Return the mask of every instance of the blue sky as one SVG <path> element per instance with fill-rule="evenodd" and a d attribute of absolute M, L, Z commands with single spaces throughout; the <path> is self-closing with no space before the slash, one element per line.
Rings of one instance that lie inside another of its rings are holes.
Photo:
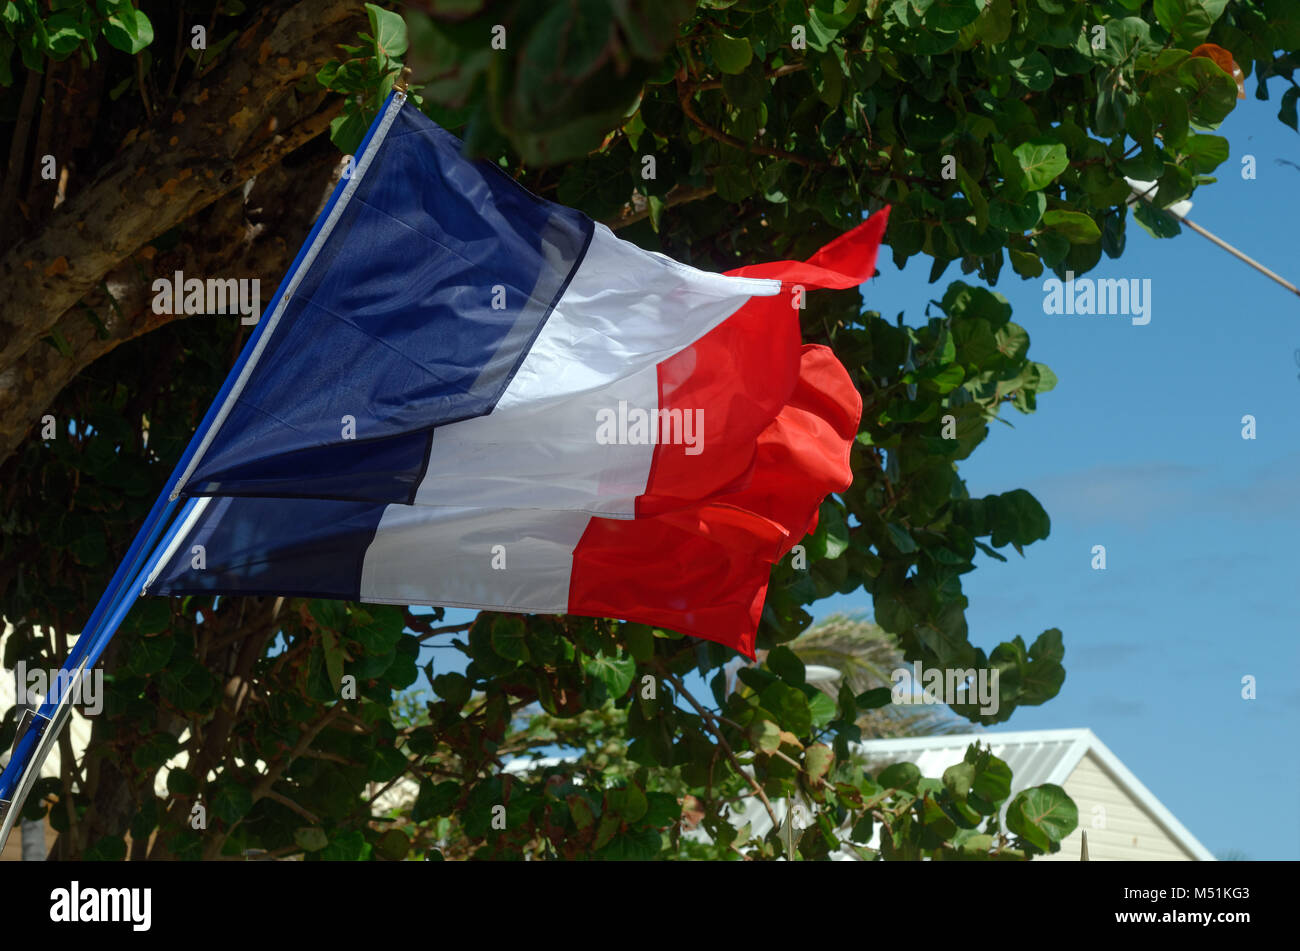
<path fill-rule="evenodd" d="M 973 496 L 1026 488 L 1052 516 L 1051 536 L 1003 564 L 985 558 L 965 580 L 972 641 L 987 649 L 1018 634 L 1030 641 L 1045 628 L 1060 627 L 1065 635 L 1067 680 L 1058 697 L 1039 708 L 1020 708 L 1002 729 L 1090 728 L 1213 853 L 1236 850 L 1253 859 L 1300 859 L 1300 652 L 1296 539 L 1300 516 L 1300 365 L 1300 299 L 1187 229 L 1175 239 L 1153 240 L 1130 217 L 1126 252 L 1119 260 L 1106 259 L 1089 277 L 1151 278 L 1152 320 L 1140 327 L 1126 317 L 1046 316 L 1042 278 L 1025 282 L 1006 267 L 997 287 L 1031 337 L 1030 357 L 1051 366 L 1061 381 L 1030 417 L 1007 411 L 1013 430 L 1000 425 L 960 469 Z M 1276 159 L 1300 163 L 1300 136 L 1276 120 L 1277 100 L 1257 102 L 1251 94 L 1220 128 L 1233 148 L 1215 183 L 1198 190 L 1189 217 L 1294 282 L 1300 281 L 1295 225 L 1300 222 L 1300 170 Z M 954 264 L 935 286 L 927 283 L 929 259 L 916 258 L 903 272 L 883 258 L 880 277 L 863 289 L 867 307 L 915 324 L 952 279 L 975 283 Z M 870 599 L 862 593 L 820 601 L 814 609 L 819 618 L 838 610 L 870 612 Z M 1106 546 L 1107 570 L 1092 570 L 1092 546 Z M 1242 416 L 1257 419 L 1257 439 L 1242 440 Z M 1243 181 L 1241 159 L 1255 155 L 1257 179 Z M 1257 680 L 1257 700 L 1240 698 L 1246 674 Z"/>
<path fill-rule="evenodd" d="M 1045 628 L 1060 627 L 1065 636 L 1067 680 L 1059 696 L 1043 706 L 1020 708 L 1002 730 L 1089 727 L 1214 854 L 1236 851 L 1252 859 L 1300 859 L 1300 759 L 1295 755 L 1300 724 L 1300 599 L 1295 540 L 1300 521 L 1300 368 L 1292 355 L 1300 346 L 1300 300 L 1191 231 L 1163 242 L 1150 238 L 1130 219 L 1126 252 L 1087 276 L 1151 279 L 1151 322 L 1137 327 L 1126 317 L 1046 316 L 1042 280 L 1022 281 L 1007 266 L 997 287 L 1013 304 L 1013 319 L 1031 334 L 1030 357 L 1051 366 L 1061 381 L 1031 417 L 1007 410 L 1014 429 L 999 425 L 960 470 L 974 496 L 1028 488 L 1053 519 L 1050 537 L 1003 564 L 986 558 L 965 579 L 971 638 L 987 650 L 1018 634 L 1030 641 Z M 1300 278 L 1293 227 L 1300 219 L 1300 170 L 1276 160 L 1300 161 L 1300 137 L 1276 120 L 1277 85 L 1272 102 L 1242 101 L 1220 130 L 1233 145 L 1218 182 L 1198 191 L 1190 217 L 1293 281 Z M 936 285 L 928 284 L 929 259 L 917 258 L 902 272 L 883 254 L 880 276 L 863 290 L 868 307 L 915 324 L 952 279 L 974 282 L 954 265 Z M 870 614 L 870 597 L 863 592 L 819 601 L 812 609 L 819 620 L 837 611 Z M 431 650 L 437 670 L 463 669 L 464 659 L 455 650 Z M 1248 413 L 1257 419 L 1257 439 L 1243 441 L 1241 419 Z M 1107 570 L 1092 570 L 1092 547 L 1106 546 Z M 1241 179 L 1241 158 L 1255 155 L 1257 179 Z M 1242 700 L 1242 677 L 1256 677 L 1257 700 Z M 472 612 L 448 610 L 449 624 L 472 618 Z"/>

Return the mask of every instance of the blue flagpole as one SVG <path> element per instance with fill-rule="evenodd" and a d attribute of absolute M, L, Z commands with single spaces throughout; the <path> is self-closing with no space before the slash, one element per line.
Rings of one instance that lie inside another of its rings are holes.
<path fill-rule="evenodd" d="M 177 503 L 166 499 L 166 494 L 161 493 L 96 606 L 61 670 L 67 671 L 75 670 L 91 646 L 103 617 L 117 606 L 125 591 L 124 582 L 139 570 L 141 561 L 151 552 L 158 536 Z M 35 739 L 25 734 L 16 744 L 8 765 L 0 776 L 0 801 L 9 801 L 30 749 L 35 746 Z M 64 679 L 56 678 L 49 695 L 35 715 L 48 720 L 51 711 L 59 702 Z"/>
<path fill-rule="evenodd" d="M 71 713 L 73 697 L 78 693 L 73 686 L 98 659 L 134 603 L 133 592 L 138 595 L 141 587 L 155 569 L 175 534 L 182 529 L 186 517 L 198 501 L 190 499 L 141 565 L 141 557 L 129 559 L 133 570 L 129 584 L 119 585 L 107 610 L 107 618 L 95 632 L 85 631 L 77 645 L 80 658 L 75 660 L 71 654 L 62 669 L 73 677 L 58 677 L 41 708 L 33 715 L 30 725 L 16 745 L 8 767 L 4 771 L 7 805 L 0 829 L 0 849 L 17 820 L 23 803 L 38 776 L 40 768 Z M 160 518 L 149 534 L 155 541 L 162 522 Z M 143 527 L 136 540 L 140 541 L 146 534 Z M 125 558 L 118 572 L 129 563 Z M 173 509 L 175 503 L 168 503 L 167 510 Z"/>
<path fill-rule="evenodd" d="M 257 348 L 269 321 L 260 320 L 256 326 L 136 536 L 60 671 L 76 677 L 59 677 L 39 710 L 31 715 L 31 723 L 15 744 L 8 764 L 0 775 L 0 850 L 4 845 L 44 761 L 70 713 L 71 683 L 94 665 L 141 591 L 142 585 L 195 502 L 190 498 L 180 516 L 174 520 L 182 479 L 186 478 L 238 379 Z M 342 176 L 264 312 L 274 313 L 307 253 L 349 181 Z M 405 90 L 398 86 L 384 101 L 357 151 L 357 161 L 364 155 L 377 128 L 395 98 L 406 99 Z"/>

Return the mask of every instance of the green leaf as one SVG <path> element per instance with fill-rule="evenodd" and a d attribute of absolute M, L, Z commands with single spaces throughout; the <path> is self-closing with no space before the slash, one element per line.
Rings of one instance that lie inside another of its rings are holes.
<path fill-rule="evenodd" d="M 801 691 L 782 682 L 777 682 L 765 688 L 759 696 L 762 707 L 774 715 L 778 725 L 798 736 L 807 735 L 812 725 L 812 716 L 807 697 Z"/>
<path fill-rule="evenodd" d="M 1071 245 L 1068 239 L 1062 235 L 1052 232 L 1044 232 L 1034 236 L 1034 247 L 1045 264 L 1053 268 L 1060 264 L 1070 252 Z"/>
<path fill-rule="evenodd" d="M 355 614 L 347 627 L 347 636 L 360 643 L 365 652 L 381 655 L 387 653 L 396 647 L 405 629 L 405 616 L 401 608 L 385 605 L 366 605 L 363 613 Z M 314 605 L 327 602 L 313 602 Z"/>
<path fill-rule="evenodd" d="M 326 628 L 321 631 L 322 648 L 330 683 L 336 692 L 340 690 L 342 680 L 344 663 L 344 654 L 339 642 L 339 634 L 334 630 Z"/>
<path fill-rule="evenodd" d="M 917 544 L 910 533 L 904 528 L 894 523 L 888 523 L 887 528 L 891 541 L 901 554 L 911 554 L 918 550 Z"/>
<path fill-rule="evenodd" d="M 610 809 L 620 817 L 624 822 L 629 824 L 639 822 L 644 816 L 648 808 L 648 802 L 644 793 L 637 784 L 633 782 L 624 787 L 609 790 L 606 794 Z"/>
<path fill-rule="evenodd" d="M 651 195 L 646 198 L 649 214 L 649 219 L 653 230 L 656 234 L 659 233 L 664 203 L 663 199 L 655 195 Z"/>
<path fill-rule="evenodd" d="M 975 765 L 963 762 L 949 767 L 943 772 L 942 781 L 944 786 L 956 801 L 961 802 L 965 801 L 975 778 Z"/>
<path fill-rule="evenodd" d="M 1013 268 L 1017 274 L 1026 279 L 1032 279 L 1041 275 L 1044 269 L 1042 262 L 1037 255 L 1031 252 L 1009 249 L 1008 253 Z"/>
<path fill-rule="evenodd" d="M 1189 112 L 1186 100 L 1172 89 L 1167 87 L 1160 87 L 1149 92 L 1143 98 L 1143 102 L 1151 116 L 1157 133 L 1166 148 L 1176 147 L 1184 140 L 1188 133 Z"/>
<path fill-rule="evenodd" d="M 922 19 L 925 29 L 943 32 L 955 32 L 972 23 L 979 17 L 983 4 L 974 0 L 933 0 L 925 11 Z M 916 5 L 922 8 L 922 3 Z"/>
<path fill-rule="evenodd" d="M 654 639 L 653 629 L 648 625 L 636 623 L 625 623 L 619 628 L 624 644 L 635 661 L 640 662 L 649 661 L 654 655 Z"/>
<path fill-rule="evenodd" d="M 129 657 L 129 666 L 132 673 L 141 676 L 147 676 L 163 669 L 171 658 L 175 646 L 173 638 L 169 635 L 158 635 L 158 636 L 138 638 L 132 645 Z"/>
<path fill-rule="evenodd" d="M 74 354 L 71 347 L 63 333 L 56 328 L 51 330 L 50 334 L 42 338 L 42 340 L 55 348 L 63 357 L 70 357 Z"/>
<path fill-rule="evenodd" d="M 125 840 L 122 836 L 106 836 L 100 838 L 81 855 L 80 860 L 88 862 L 119 862 L 125 859 L 127 852 Z"/>
<path fill-rule="evenodd" d="M 86 567 L 96 567 L 102 564 L 107 557 L 107 547 L 102 534 L 96 531 L 90 531 L 76 538 L 69 547 L 69 551 L 78 563 Z"/>
<path fill-rule="evenodd" d="M 615 699 L 622 697 L 628 690 L 635 675 L 636 663 L 632 658 L 611 658 L 601 653 L 593 657 L 584 658 L 583 667 L 586 674 L 599 680 L 604 684 L 609 697 Z"/>
<path fill-rule="evenodd" d="M 322 861 L 361 861 L 367 856 L 369 849 L 362 832 L 358 830 L 349 830 L 333 837 L 326 848 L 317 853 L 317 857 Z"/>
<path fill-rule="evenodd" d="M 365 3 L 381 71 L 387 71 L 406 51 L 408 47 L 407 29 L 404 19 L 397 13 L 385 10 L 373 4 Z"/>
<path fill-rule="evenodd" d="M 193 775 L 180 769 L 170 769 L 167 774 L 167 790 L 175 796 L 192 796 L 198 791 L 198 783 Z"/>
<path fill-rule="evenodd" d="M 573 793 L 566 797 L 570 815 L 579 831 L 588 828 L 595 822 L 595 812 L 590 802 L 583 793 Z"/>
<path fill-rule="evenodd" d="M 818 92 L 819 100 L 834 110 L 839 104 L 843 93 L 844 77 L 838 58 L 834 52 L 826 51 L 820 58 L 814 79 Z M 833 114 L 837 119 L 839 114 Z"/>
<path fill-rule="evenodd" d="M 389 861 L 401 861 L 409 852 L 411 841 L 405 833 L 399 829 L 394 828 L 389 830 L 382 835 L 376 843 L 374 848 L 375 852 L 379 857 Z"/>
<path fill-rule="evenodd" d="M 368 128 L 368 123 L 357 105 L 349 100 L 344 114 L 333 119 L 330 124 L 330 135 L 332 143 L 344 154 L 355 154 Z"/>
<path fill-rule="evenodd" d="M 765 661 L 767 666 L 785 682 L 794 686 L 799 686 L 805 683 L 805 669 L 802 660 L 788 647 L 781 645 L 770 650 Z"/>
<path fill-rule="evenodd" d="M 1053 844 L 1058 844 L 1076 828 L 1078 823 L 1078 814 L 1076 806 L 1062 787 L 1051 784 L 1044 784 L 1021 791 L 1014 799 L 1007 810 L 1007 828 L 1043 851 L 1050 851 Z"/>
<path fill-rule="evenodd" d="M 719 32 L 714 35 L 710 43 L 710 51 L 716 64 L 723 73 L 732 74 L 740 74 L 748 67 L 753 57 L 753 50 L 748 38 L 730 36 L 725 33 Z"/>
<path fill-rule="evenodd" d="M 308 605 L 309 613 L 320 629 L 344 630 L 348 623 L 348 616 L 344 602 L 332 600 L 313 600 Z"/>
<path fill-rule="evenodd" d="M 52 14 L 45 24 L 47 34 L 46 47 L 51 57 L 56 60 L 63 59 L 76 49 L 85 38 L 79 18 L 66 10 Z"/>
<path fill-rule="evenodd" d="M 1189 108 L 1192 120 L 1203 126 L 1216 125 L 1231 113 L 1237 102 L 1237 88 L 1235 80 L 1208 57 L 1191 57 L 1178 66 L 1177 74 L 1179 82 L 1190 91 Z"/>
<path fill-rule="evenodd" d="M 1012 75 L 1030 90 L 1041 92 L 1047 90 L 1052 84 L 1054 77 L 1054 72 L 1051 64 L 1045 55 L 1039 51 L 1034 51 L 1024 58 L 1011 61 Z"/>
<path fill-rule="evenodd" d="M 1037 191 L 1049 184 L 1068 167 L 1069 161 L 1065 146 L 1046 138 L 1037 138 L 1018 146 L 1013 152 L 1025 176 L 1028 190 Z"/>
<path fill-rule="evenodd" d="M 1101 237 L 1101 230 L 1089 215 L 1079 212 L 1059 210 L 1046 211 L 1042 218 L 1042 227 L 1064 235 L 1073 243 L 1091 243 L 1099 241 Z"/>
<path fill-rule="evenodd" d="M 657 830 L 643 826 L 636 826 L 629 829 L 622 834 L 612 838 L 604 848 L 597 851 L 594 857 L 601 860 L 614 861 L 649 861 L 658 856 L 662 848 L 662 838 Z"/>
<path fill-rule="evenodd" d="M 894 788 L 915 791 L 918 782 L 921 778 L 920 770 L 915 764 L 908 762 L 900 762 L 892 765 L 882 771 L 875 779 L 878 784 L 886 788 Z"/>
<path fill-rule="evenodd" d="M 1095 51 L 1094 55 L 1097 60 L 1120 70 L 1131 68 L 1139 53 L 1152 46 L 1150 35 L 1150 26 L 1139 17 L 1114 18 L 1105 23 L 1105 43 L 1103 47 Z"/>
<path fill-rule="evenodd" d="M 831 748 L 823 744 L 819 743 L 808 747 L 804 755 L 804 767 L 811 782 L 815 783 L 827 774 L 834 761 L 834 754 Z"/>
<path fill-rule="evenodd" d="M 1019 702 L 1030 705 L 1038 705 L 1046 702 L 1057 695 L 1066 678 L 1066 672 L 1062 664 L 1065 652 L 1061 630 L 1053 628 L 1045 631 L 1037 637 L 1028 652 L 1029 661 L 1027 671 L 1021 679 Z"/>
<path fill-rule="evenodd" d="M 642 819 L 642 823 L 647 826 L 659 829 L 669 826 L 679 821 L 681 817 L 681 804 L 675 795 L 659 792 L 649 792 L 647 796 L 647 810 L 645 815 Z"/>
<path fill-rule="evenodd" d="M 497 655 L 506 660 L 521 662 L 529 660 L 530 654 L 527 645 L 527 628 L 522 618 L 513 614 L 501 614 L 494 618 L 491 629 L 491 647 Z"/>
<path fill-rule="evenodd" d="M 722 85 L 723 92 L 729 102 L 738 109 L 756 109 L 764 102 L 772 87 L 761 62 L 755 61 L 736 74 L 723 74 Z"/>
<path fill-rule="evenodd" d="M 153 771 L 163 766 L 169 758 L 179 751 L 180 747 L 176 737 L 165 733 L 152 733 L 140 745 L 136 746 L 132 753 L 132 759 L 135 765 L 142 770 Z"/>
<path fill-rule="evenodd" d="M 445 781 L 436 785 L 426 780 L 421 780 L 420 790 L 412 811 L 412 819 L 416 822 L 424 822 L 434 818 L 450 815 L 459 799 L 461 791 L 460 785 L 452 781 Z"/>
<path fill-rule="evenodd" d="M 856 696 L 855 701 L 856 706 L 861 709 L 875 709 L 889 705 L 892 701 L 892 692 L 890 687 L 879 687 L 864 692 Z"/>
<path fill-rule="evenodd" d="M 232 823 L 246 815 L 253 807 L 252 790 L 232 780 L 224 780 L 219 783 L 209 799 L 210 811 L 224 822 Z"/>
<path fill-rule="evenodd" d="M 174 658 L 172 663 L 158 674 L 158 683 L 162 696 L 181 710 L 189 712 L 200 712 L 213 693 L 213 677 L 205 667 L 187 656 L 178 663 Z"/>
<path fill-rule="evenodd" d="M 1221 136 L 1210 134 L 1195 134 L 1186 138 L 1180 150 L 1188 159 L 1187 164 L 1191 171 L 1200 174 L 1207 174 L 1212 172 L 1230 156 L 1229 140 Z M 1293 88 L 1287 92 L 1300 94 L 1300 89 Z"/>
<path fill-rule="evenodd" d="M 1010 767 L 1003 761 L 990 755 L 988 762 L 982 767 L 977 767 L 976 775 L 971 787 L 971 793 L 983 801 L 986 808 L 979 810 L 989 815 L 997 811 L 1001 804 L 1010 794 L 1012 775 Z"/>
<path fill-rule="evenodd" d="M 1161 238 L 1173 237 L 1181 233 L 1181 227 L 1173 216 L 1157 209 L 1143 200 L 1134 205 L 1134 218 L 1142 228 L 1154 237 Z"/>
<path fill-rule="evenodd" d="M 815 730 L 819 730 L 831 722 L 837 716 L 837 709 L 835 700 L 825 692 L 815 691 L 809 702 L 809 708 L 812 718 L 812 725 Z"/>
<path fill-rule="evenodd" d="M 294 832 L 294 842 L 306 852 L 316 852 L 325 848 L 328 844 L 328 838 L 324 830 L 316 826 L 296 828 Z"/>
<path fill-rule="evenodd" d="M 1013 199 L 998 193 L 989 205 L 989 223 L 995 228 L 1014 233 L 1023 233 L 1036 227 L 1046 208 L 1046 196 L 1040 191 L 1034 191 L 1022 198 Z"/>
<path fill-rule="evenodd" d="M 1300 98 L 1300 87 L 1292 86 L 1285 91 L 1282 97 L 1278 118 L 1284 123 L 1296 131 L 1300 131 L 1300 127 L 1297 123 L 1297 103 Z"/>
<path fill-rule="evenodd" d="M 1154 11 L 1157 21 L 1181 43 L 1191 45 L 1202 43 L 1208 36 L 1213 25 L 1222 14 L 1227 4 L 1227 0 L 1154 0 Z"/>
<path fill-rule="evenodd" d="M 133 55 L 138 53 L 153 41 L 154 35 L 151 23 L 146 15 L 141 11 L 125 4 L 120 4 L 106 20 L 103 27 L 103 35 L 112 47 Z"/>

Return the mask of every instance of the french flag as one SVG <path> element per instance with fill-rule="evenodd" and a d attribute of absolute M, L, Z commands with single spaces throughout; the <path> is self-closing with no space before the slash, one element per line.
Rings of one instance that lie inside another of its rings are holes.
<path fill-rule="evenodd" d="M 751 656 L 771 566 L 813 529 L 822 499 L 851 485 L 849 455 L 862 411 L 857 388 L 829 349 L 800 343 L 799 304 L 810 288 L 853 288 L 873 276 L 887 208 L 804 261 L 758 264 L 723 274 L 704 272 L 628 243 L 579 212 L 535 197 L 490 163 L 464 159 L 459 141 L 394 92 L 255 330 L 172 494 L 190 499 L 145 584 L 146 594 L 281 595 L 626 619 L 720 642 Z"/>

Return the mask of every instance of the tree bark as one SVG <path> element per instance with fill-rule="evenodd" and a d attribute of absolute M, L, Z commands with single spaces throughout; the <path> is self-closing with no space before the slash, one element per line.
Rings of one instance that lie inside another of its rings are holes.
<path fill-rule="evenodd" d="M 301 94 L 293 87 L 337 54 L 336 44 L 350 40 L 366 25 L 362 6 L 343 0 L 302 0 L 270 6 L 245 30 L 207 82 L 190 83 L 176 105 L 167 105 L 154 122 L 127 135 L 118 156 L 44 221 L 33 235 L 8 249 L 0 260 L 0 284 L 6 295 L 0 303 L 0 462 L 13 452 L 54 397 L 82 368 L 117 344 L 166 323 L 140 306 L 141 283 L 135 269 L 150 242 L 280 162 L 286 155 L 326 129 L 341 103 L 324 105 L 321 90 Z M 73 356 L 65 357 L 43 339 L 56 329 L 69 343 Z M 109 336 L 104 340 L 88 315 L 98 313 Z M 212 273 L 202 255 L 194 256 L 200 273 Z"/>

